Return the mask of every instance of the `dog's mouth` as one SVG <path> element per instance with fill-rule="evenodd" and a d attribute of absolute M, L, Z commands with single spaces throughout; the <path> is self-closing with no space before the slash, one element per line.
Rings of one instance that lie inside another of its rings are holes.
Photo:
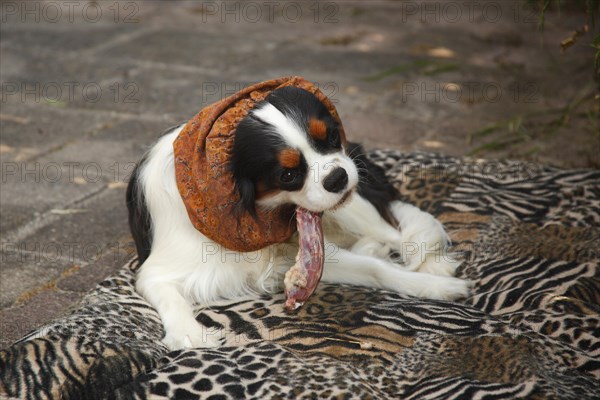
<path fill-rule="evenodd" d="M 350 198 L 354 192 L 354 190 L 348 190 L 340 200 L 331 210 L 336 210 L 344 205 Z"/>
<path fill-rule="evenodd" d="M 334 211 L 342 207 L 349 201 L 356 190 L 355 188 L 349 190 L 332 206 L 322 209 L 317 209 L 317 210 L 301 205 L 290 203 L 290 205 L 294 206 L 297 210 L 300 208 L 304 208 L 306 211 L 314 213 L 321 213 L 329 211 Z"/>

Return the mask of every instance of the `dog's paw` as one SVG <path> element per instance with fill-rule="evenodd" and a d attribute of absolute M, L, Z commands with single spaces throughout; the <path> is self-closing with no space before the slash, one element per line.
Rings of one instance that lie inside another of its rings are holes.
<path fill-rule="evenodd" d="M 471 281 L 461 279 L 452 277 L 438 276 L 431 276 L 430 280 L 430 284 L 427 289 L 420 293 L 420 297 L 439 300 L 454 300 L 463 299 L 469 297 L 473 285 Z"/>
<path fill-rule="evenodd" d="M 196 348 L 207 348 L 218 347 L 220 343 L 218 335 L 213 331 L 205 327 L 194 320 L 187 323 L 178 324 L 168 328 L 165 336 L 161 341 L 171 350 L 176 350 Z"/>
<path fill-rule="evenodd" d="M 358 240 L 351 248 L 351 253 L 367 256 L 373 257 L 381 259 L 387 259 L 391 250 L 389 246 L 384 244 L 369 237 L 363 237 Z"/>
<path fill-rule="evenodd" d="M 447 276 L 451 277 L 456 275 L 456 269 L 463 263 L 457 260 L 448 254 L 446 254 L 439 256 L 432 256 L 426 257 L 425 261 L 415 269 L 419 272 L 442 276 Z"/>

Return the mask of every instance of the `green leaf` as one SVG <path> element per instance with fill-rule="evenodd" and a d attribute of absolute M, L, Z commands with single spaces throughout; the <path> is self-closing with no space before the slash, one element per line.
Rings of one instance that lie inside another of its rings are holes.
<path fill-rule="evenodd" d="M 364 81 L 378 81 L 387 77 L 403 72 L 407 71 L 413 67 L 412 63 L 404 64 L 390 68 L 379 73 L 363 78 Z"/>
<path fill-rule="evenodd" d="M 521 138 L 513 138 L 503 141 L 494 140 L 478 147 L 470 151 L 467 155 L 474 155 L 483 152 L 488 151 L 492 151 L 501 150 L 509 146 L 509 145 L 517 143 L 524 140 Z"/>
<path fill-rule="evenodd" d="M 471 143 L 474 138 L 486 136 L 494 132 L 503 127 L 504 124 L 500 123 L 496 123 L 487 126 L 481 129 L 471 133 L 467 135 L 467 144 L 471 145 Z"/>
<path fill-rule="evenodd" d="M 66 104 L 65 102 L 58 100 L 44 98 L 45 101 L 48 105 L 59 108 L 65 108 Z"/>
<path fill-rule="evenodd" d="M 454 71 L 459 69 L 459 66 L 455 64 L 447 63 L 448 64 L 443 64 L 433 65 L 429 68 L 426 68 L 423 73 L 427 76 L 433 76 L 446 72 Z"/>

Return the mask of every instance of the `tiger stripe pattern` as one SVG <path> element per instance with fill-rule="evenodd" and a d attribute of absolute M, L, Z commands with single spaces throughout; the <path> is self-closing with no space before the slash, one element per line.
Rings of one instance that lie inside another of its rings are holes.
<path fill-rule="evenodd" d="M 474 282 L 473 295 L 461 303 L 416 299 L 381 290 L 343 285 L 320 284 L 313 298 L 294 316 L 283 312 L 284 294 L 246 297 L 217 303 L 195 311 L 208 336 L 218 337 L 222 347 L 168 352 L 160 340 L 164 333 L 157 313 L 134 290 L 136 262 L 132 261 L 117 274 L 100 283 L 78 306 L 61 318 L 33 332 L 0 353 L 0 397 L 32 399 L 240 399 L 352 398 L 389 399 L 539 398 L 594 399 L 600 391 L 600 172 L 595 170 L 569 170 L 512 161 L 497 162 L 424 153 L 404 153 L 380 150 L 367 153 L 370 159 L 385 169 L 406 200 L 434 214 L 444 223 L 453 241 L 453 250 L 464 260 L 457 274 Z"/>

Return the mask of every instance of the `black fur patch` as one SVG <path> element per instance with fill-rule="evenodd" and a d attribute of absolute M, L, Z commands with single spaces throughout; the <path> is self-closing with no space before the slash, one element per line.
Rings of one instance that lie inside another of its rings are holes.
<path fill-rule="evenodd" d="M 390 210 L 390 202 L 400 199 L 400 193 L 388 180 L 383 169 L 370 161 L 365 155 L 365 151 L 360 144 L 348 142 L 348 154 L 354 162 L 358 169 L 359 176 L 358 193 L 375 207 L 384 220 L 394 227 L 398 227 L 398 223 Z"/>
<path fill-rule="evenodd" d="M 322 154 L 339 151 L 341 147 L 341 143 L 339 135 L 339 127 L 325 106 L 320 102 L 316 96 L 305 90 L 291 86 L 287 86 L 276 90 L 269 94 L 265 100 L 270 103 L 289 118 L 295 120 L 299 127 L 304 128 L 306 134 L 313 147 Z M 325 135 L 318 135 L 314 136 L 310 134 L 310 119 L 323 122 L 327 130 Z"/>

